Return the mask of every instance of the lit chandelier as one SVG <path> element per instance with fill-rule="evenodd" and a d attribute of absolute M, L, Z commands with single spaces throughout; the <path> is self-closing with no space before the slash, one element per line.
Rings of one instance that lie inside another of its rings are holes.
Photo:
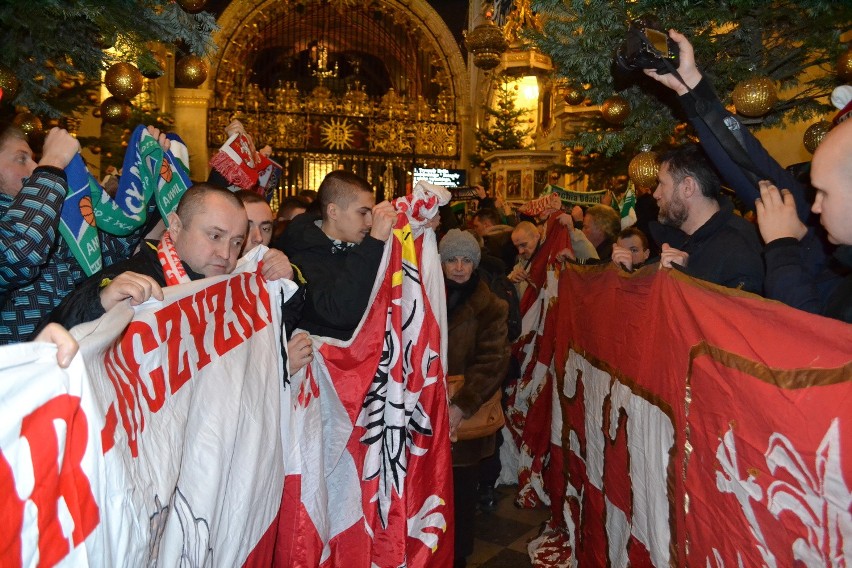
<path fill-rule="evenodd" d="M 338 74 L 338 65 L 336 61 L 332 69 L 328 67 L 328 59 L 329 53 L 327 47 L 320 41 L 310 47 L 310 58 L 313 76 L 317 77 L 321 86 L 323 81 L 329 77 L 336 78 Z"/>

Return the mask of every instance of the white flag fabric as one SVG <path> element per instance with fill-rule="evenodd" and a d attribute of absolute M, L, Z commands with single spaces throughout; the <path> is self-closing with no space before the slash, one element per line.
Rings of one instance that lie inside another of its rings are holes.
<path fill-rule="evenodd" d="M 264 534 L 276 523 L 285 478 L 282 430 L 290 406 L 285 403 L 281 305 L 296 289 L 290 281 L 266 282 L 256 270 L 261 249 L 231 275 L 165 288 L 164 302 L 150 301 L 135 308 L 123 303 L 98 320 L 73 329 L 82 349 L 67 371 L 57 368 L 54 347 L 46 344 L 21 344 L 0 348 L 0 510 L 0 563 L 4 566 L 238 566 L 244 564 Z"/>

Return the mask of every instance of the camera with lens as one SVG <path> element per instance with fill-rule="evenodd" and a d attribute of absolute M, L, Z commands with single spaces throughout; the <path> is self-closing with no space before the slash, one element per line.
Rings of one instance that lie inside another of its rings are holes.
<path fill-rule="evenodd" d="M 630 71 L 642 69 L 652 69 L 661 75 L 668 73 L 679 66 L 679 47 L 660 26 L 656 19 L 650 16 L 644 16 L 630 22 L 626 39 L 619 47 L 616 54 L 616 61 L 621 68 Z"/>

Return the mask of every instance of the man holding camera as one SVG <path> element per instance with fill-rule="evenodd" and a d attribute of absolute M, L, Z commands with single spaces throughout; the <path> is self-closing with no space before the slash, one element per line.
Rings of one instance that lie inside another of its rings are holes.
<path fill-rule="evenodd" d="M 705 155 L 696 145 L 676 149 L 663 156 L 659 174 L 659 184 L 653 195 L 660 207 L 659 224 L 653 222 L 649 228 L 654 240 L 662 247 L 661 262 L 664 267 L 676 266 L 692 276 L 726 286 L 762 294 L 764 274 L 761 245 L 753 225 L 733 213 L 732 202 L 720 196 L 721 183 Z M 694 96 L 688 96 L 700 83 L 712 91 L 696 68 L 691 46 L 683 35 L 672 31 L 669 36 L 678 47 L 671 52 L 679 51 L 678 73 L 669 73 L 659 67 L 644 69 L 644 73 L 670 88 L 681 96 L 681 101 L 690 116 L 695 114 Z"/>
<path fill-rule="evenodd" d="M 817 149 L 812 163 L 811 182 L 817 189 L 817 198 L 811 209 L 806 200 L 804 187 L 772 158 L 755 138 L 724 108 L 716 95 L 696 67 L 693 48 L 685 36 L 673 30 L 668 33 L 680 50 L 679 73 L 683 81 L 670 74 L 660 74 L 653 70 L 645 70 L 646 74 L 677 92 L 690 120 L 701 138 L 702 145 L 726 180 L 746 203 L 755 203 L 760 231 L 766 245 L 764 255 L 766 264 L 765 285 L 766 296 L 796 308 L 852 323 L 852 278 L 842 276 L 852 265 L 852 234 L 847 235 L 845 230 L 849 225 L 849 211 L 852 206 L 852 171 L 849 167 L 848 155 L 852 149 L 852 119 L 839 124 Z M 736 136 L 737 149 L 745 153 L 761 172 L 772 180 L 755 184 L 711 130 L 711 120 L 720 121 Z M 831 242 L 840 245 L 831 257 L 825 254 L 823 246 L 810 224 L 809 209 L 818 214 Z M 780 192 L 775 185 L 785 187 Z"/>

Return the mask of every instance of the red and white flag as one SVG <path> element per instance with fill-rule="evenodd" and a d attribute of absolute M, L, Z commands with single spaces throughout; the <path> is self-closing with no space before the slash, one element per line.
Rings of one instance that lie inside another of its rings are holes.
<path fill-rule="evenodd" d="M 546 238 L 530 261 L 528 285 L 521 299 L 522 329 L 521 337 L 513 344 L 513 352 L 520 362 L 521 375 L 518 381 L 509 387 L 505 428 L 511 436 L 504 436 L 504 444 L 501 448 L 501 483 L 518 483 L 517 505 L 528 508 L 551 503 L 543 480 L 549 459 L 553 393 L 552 344 L 541 340 L 547 329 L 549 319 L 557 301 L 558 280 L 562 263 L 555 258 L 560 251 L 571 248 L 570 233 L 558 220 L 560 213 L 550 215 L 546 225 Z"/>
<path fill-rule="evenodd" d="M 535 566 L 669 566 L 736 567 L 848 566 L 852 553 L 852 423 L 849 412 L 852 391 L 852 325 L 799 311 L 758 296 L 704 282 L 652 265 L 629 274 L 611 265 L 566 268 L 558 281 L 561 300 L 553 311 L 559 325 L 546 330 L 541 340 L 553 345 L 557 400 L 551 458 L 559 483 L 549 485 L 553 516 L 544 533 L 528 547 Z"/>
<path fill-rule="evenodd" d="M 395 201 L 399 217 L 385 251 L 367 311 L 352 339 L 346 342 L 315 336 L 315 360 L 292 378 L 290 389 L 293 411 L 286 455 L 287 470 L 275 558 L 277 566 L 401 567 L 451 567 L 453 556 L 451 463 L 442 325 L 446 321 L 443 279 L 433 231 L 422 228 L 449 196 L 440 188 L 419 183 L 412 196 Z"/>

